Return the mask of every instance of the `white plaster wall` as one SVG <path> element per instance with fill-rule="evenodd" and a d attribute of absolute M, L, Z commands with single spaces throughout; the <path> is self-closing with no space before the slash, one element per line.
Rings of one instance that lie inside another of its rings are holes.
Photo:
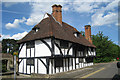
<path fill-rule="evenodd" d="M 54 64 L 55 66 L 54 60 L 53 58 L 52 62 L 53 66 L 52 64 L 53 74 L 55 73 Z"/>
<path fill-rule="evenodd" d="M 66 59 L 66 69 L 68 72 L 68 59 Z"/>
<path fill-rule="evenodd" d="M 31 57 L 34 57 L 34 48 L 31 48 Z"/>
<path fill-rule="evenodd" d="M 57 67 L 56 69 L 56 73 L 58 73 L 59 72 L 59 68 Z"/>
<path fill-rule="evenodd" d="M 75 59 L 73 57 L 73 71 L 75 68 Z"/>
<path fill-rule="evenodd" d="M 27 57 L 30 57 L 30 49 L 27 49 Z"/>
<path fill-rule="evenodd" d="M 81 65 L 81 63 L 79 63 L 79 67 L 80 66 L 79 68 L 82 68 Z"/>
<path fill-rule="evenodd" d="M 22 59 L 24 60 L 24 73 L 26 73 L 26 59 Z"/>
<path fill-rule="evenodd" d="M 19 58 L 22 57 L 26 57 L 26 43 L 25 43 L 22 48 L 19 54 Z M 22 45 L 22 44 L 21 43 L 21 45 Z"/>
<path fill-rule="evenodd" d="M 23 59 L 22 62 L 21 59 L 19 59 L 19 62 L 21 61 L 20 65 L 19 63 L 19 72 L 22 73 L 26 73 L 26 59 Z"/>
<path fill-rule="evenodd" d="M 69 55 L 73 55 L 73 49 L 72 47 L 69 51 Z"/>
<path fill-rule="evenodd" d="M 63 65 L 64 63 L 63 67 L 64 65 L 64 72 L 65 70 L 65 65 L 66 67 L 65 63 L 65 59 L 63 59 Z"/>
<path fill-rule="evenodd" d="M 22 73 L 23 73 L 23 59 L 22 62 L 21 59 L 19 59 L 19 62 L 21 61 L 20 65 L 19 63 L 19 72 Z"/>
<path fill-rule="evenodd" d="M 57 46 L 55 45 L 54 44 L 55 51 L 55 55 L 59 55 L 60 53 L 60 52 Z M 60 47 L 60 41 L 59 40 L 55 40 L 55 41 Z"/>
<path fill-rule="evenodd" d="M 60 52 L 57 46 L 55 45 L 54 44 L 55 48 L 55 54 L 58 55 L 60 54 Z M 61 49 L 61 50 L 64 55 L 68 55 L 67 54 L 68 49 Z M 69 51 L 69 55 L 72 55 L 73 53 L 73 49 L 72 47 Z M 59 40 L 55 40 L 55 41 L 59 46 L 60 48 L 60 41 Z M 72 44 L 73 43 L 69 43 L 69 48 Z"/>
<path fill-rule="evenodd" d="M 38 66 L 39 68 L 38 73 L 43 74 L 47 74 L 46 69 L 46 68 L 43 63 L 39 60 L 38 62 Z M 46 59 L 41 59 L 45 64 L 46 64 Z"/>
<path fill-rule="evenodd" d="M 70 58 L 69 61 L 70 65 L 69 63 L 69 70 L 72 70 L 72 58 Z"/>
<path fill-rule="evenodd" d="M 62 71 L 62 67 L 59 67 L 60 71 L 61 73 Z"/>
<path fill-rule="evenodd" d="M 27 65 L 27 74 L 30 74 L 30 65 Z"/>
<path fill-rule="evenodd" d="M 49 66 L 49 74 L 54 74 L 54 60 L 52 59 L 50 59 Z M 52 71 L 51 72 L 51 70 L 52 70 Z"/>
<path fill-rule="evenodd" d="M 34 73 L 34 66 L 31 66 L 31 73 Z"/>
<path fill-rule="evenodd" d="M 35 57 L 46 56 L 51 56 L 51 53 L 48 47 L 43 43 L 39 40 L 35 41 L 35 54 L 36 52 Z M 44 41 L 46 41 L 50 46 L 51 48 L 51 39 L 44 39 Z"/>
<path fill-rule="evenodd" d="M 37 67 L 38 69 L 37 64 L 37 59 L 33 60 L 35 61 L 35 73 L 37 73 Z"/>
<path fill-rule="evenodd" d="M 91 53 L 88 49 L 88 55 L 91 56 Z"/>
<path fill-rule="evenodd" d="M 65 51 L 65 55 L 67 55 L 67 53 L 68 49 L 63 50 Z"/>
<path fill-rule="evenodd" d="M 51 58 L 49 61 L 49 74 L 52 74 L 51 70 L 52 70 Z"/>
<path fill-rule="evenodd" d="M 93 55 L 96 56 L 96 52 L 94 48 L 94 50 Z"/>

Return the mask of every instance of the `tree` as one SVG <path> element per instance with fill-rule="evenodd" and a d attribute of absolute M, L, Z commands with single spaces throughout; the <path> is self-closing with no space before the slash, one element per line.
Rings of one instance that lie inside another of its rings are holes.
<path fill-rule="evenodd" d="M 117 57 L 120 57 L 119 55 L 119 51 L 120 47 L 112 42 L 111 39 L 110 41 L 108 36 L 104 36 L 103 33 L 104 32 L 100 32 L 96 35 L 92 35 L 92 39 L 93 43 L 96 47 L 96 55 L 95 62 L 108 62 Z"/>
<path fill-rule="evenodd" d="M 18 51 L 19 47 L 18 43 L 17 45 L 17 40 L 11 39 L 3 39 L 2 42 L 2 53 L 7 53 L 7 49 L 9 48 L 8 54 L 9 53 L 13 54 L 13 52 Z"/>
<path fill-rule="evenodd" d="M 85 32 L 83 31 L 79 32 L 83 35 L 82 36 L 86 37 L 85 36 Z"/>

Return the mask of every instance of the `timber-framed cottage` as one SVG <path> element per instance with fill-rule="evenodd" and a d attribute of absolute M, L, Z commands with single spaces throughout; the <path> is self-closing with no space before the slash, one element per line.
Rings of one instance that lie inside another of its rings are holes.
<path fill-rule="evenodd" d="M 19 73 L 28 74 L 34 73 L 43 74 L 52 74 L 56 73 L 63 72 L 80 68 L 93 65 L 93 57 L 96 55 L 95 50 L 96 47 L 92 44 L 91 33 L 91 27 L 90 25 L 86 25 L 85 28 L 85 37 L 76 29 L 70 25 L 62 21 L 62 6 L 60 5 L 53 5 L 52 8 L 52 14 L 50 14 L 46 13 L 43 19 L 38 24 L 34 26 L 30 32 L 24 37 L 20 40 L 18 42 L 19 46 L 20 44 L 19 53 L 19 65 L 18 69 Z"/>

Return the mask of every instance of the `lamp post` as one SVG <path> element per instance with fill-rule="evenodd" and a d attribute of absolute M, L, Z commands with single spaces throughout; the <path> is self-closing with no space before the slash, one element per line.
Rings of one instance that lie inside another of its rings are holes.
<path fill-rule="evenodd" d="M 120 62 L 117 62 L 118 71 L 118 75 L 120 75 Z"/>
<path fill-rule="evenodd" d="M 16 55 L 19 53 L 15 52 L 14 52 L 14 80 L 16 79 Z"/>

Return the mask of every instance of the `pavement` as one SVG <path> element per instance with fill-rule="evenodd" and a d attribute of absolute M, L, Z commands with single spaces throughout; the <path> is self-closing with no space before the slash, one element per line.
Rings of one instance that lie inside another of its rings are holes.
<path fill-rule="evenodd" d="M 109 63 L 102 63 L 96 64 L 93 66 L 87 67 L 82 69 L 78 69 L 76 70 L 63 73 L 59 74 L 55 74 L 52 78 L 113 78 L 117 73 L 118 75 L 118 70 L 117 65 L 116 67 L 117 62 L 111 62 Z"/>

